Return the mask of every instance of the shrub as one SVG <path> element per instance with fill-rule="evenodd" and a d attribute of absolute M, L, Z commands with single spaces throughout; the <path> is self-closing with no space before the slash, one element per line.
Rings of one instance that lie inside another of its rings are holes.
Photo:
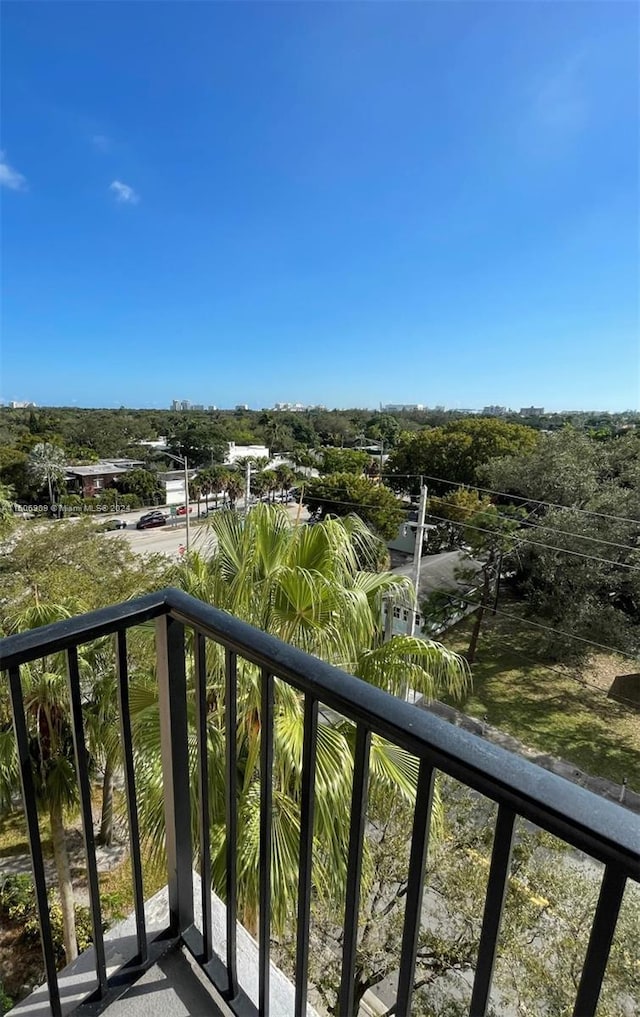
<path fill-rule="evenodd" d="M 0 915 L 12 923 L 22 926 L 21 942 L 37 945 L 40 941 L 40 925 L 36 905 L 35 891 L 31 877 L 27 875 L 7 875 L 0 880 Z M 57 962 L 63 965 L 65 959 L 63 933 L 62 910 L 57 891 L 53 888 L 49 893 L 49 910 L 53 944 Z M 85 950 L 91 945 L 93 936 L 90 912 L 87 907 L 76 905 L 75 909 L 77 942 L 79 953 Z"/>

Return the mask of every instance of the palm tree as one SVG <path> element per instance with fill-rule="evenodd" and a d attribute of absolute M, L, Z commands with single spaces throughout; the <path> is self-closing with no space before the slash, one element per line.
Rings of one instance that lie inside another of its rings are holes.
<path fill-rule="evenodd" d="M 57 654 L 21 667 L 26 720 L 29 733 L 33 780 L 39 806 L 48 815 L 62 913 L 63 939 L 67 964 L 76 958 L 78 953 L 76 935 L 74 898 L 68 849 L 64 824 L 64 812 L 78 801 L 72 733 L 63 653 Z M 68 618 L 77 611 L 77 605 L 71 606 L 36 603 L 14 617 L 10 628 L 16 632 Z M 18 775 L 15 761 L 16 747 L 12 737 L 0 740 L 0 773 Z"/>
<path fill-rule="evenodd" d="M 198 518 L 200 515 L 200 502 L 203 492 L 203 485 L 199 474 L 196 478 L 189 483 L 189 501 L 196 500 L 197 504 L 197 510 Z"/>
<path fill-rule="evenodd" d="M 30 454 L 28 464 L 28 472 L 31 478 L 40 486 L 48 485 L 49 501 L 51 505 L 54 501 L 54 485 L 59 486 L 64 479 L 66 458 L 64 450 L 57 446 L 50 443 L 44 442 L 35 445 Z"/>
<path fill-rule="evenodd" d="M 264 479 L 265 487 L 265 491 L 271 495 L 273 500 L 276 492 L 281 485 L 275 470 L 265 470 L 262 475 Z"/>
<path fill-rule="evenodd" d="M 314 527 L 292 527 L 284 508 L 260 505 L 244 518 L 231 511 L 214 515 L 209 523 L 216 539 L 210 558 L 193 553 L 179 573 L 184 590 L 266 631 L 397 694 L 407 682 L 429 697 L 437 692 L 461 693 L 467 686 L 468 670 L 461 658 L 437 644 L 411 637 L 399 637 L 383 642 L 382 599 L 407 597 L 407 581 L 362 565 L 375 560 L 378 542 L 358 518 L 333 519 Z M 272 907 L 274 931 L 282 930 L 291 918 L 297 896 L 304 703 L 298 692 L 283 682 L 275 682 Z M 319 892 L 339 896 L 344 892 L 353 765 L 353 730 L 347 723 L 319 725 L 317 757 L 314 880 Z M 259 670 L 238 659 L 238 720 L 237 725 L 239 902 L 244 923 L 253 933 L 257 929 L 261 710 Z M 207 708 L 213 885 L 217 893 L 225 895 L 224 736 L 224 658 L 218 646 L 209 645 L 207 652 Z M 138 761 L 145 790 L 139 804 L 141 830 L 151 848 L 162 843 L 164 796 L 160 756 L 159 719 L 152 685 L 132 698 L 134 730 L 140 750 Z M 413 757 L 375 737 L 371 749 L 371 780 L 376 786 L 412 799 L 418 764 Z M 189 725 L 195 726 L 195 695 L 188 695 Z M 192 785 L 195 807 L 197 783 L 193 758 Z"/>
<path fill-rule="evenodd" d="M 221 466 L 214 466 L 209 470 L 210 482 L 210 493 L 215 496 L 215 507 L 218 508 L 218 498 L 221 493 L 226 490 L 231 472 L 227 467 Z"/>
<path fill-rule="evenodd" d="M 228 478 L 226 482 L 226 490 L 231 506 L 234 507 L 237 499 L 243 495 L 245 487 L 242 477 L 238 474 L 232 471 L 229 471 Z"/>
<path fill-rule="evenodd" d="M 295 480 L 295 473 L 291 468 L 285 464 L 281 464 L 275 468 L 274 472 L 278 480 L 279 488 L 280 486 L 283 502 L 285 495 L 285 490 L 288 490 L 292 487 Z"/>

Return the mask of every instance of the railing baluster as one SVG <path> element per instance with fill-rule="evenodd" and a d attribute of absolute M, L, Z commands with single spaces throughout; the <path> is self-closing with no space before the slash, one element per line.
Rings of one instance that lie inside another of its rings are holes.
<path fill-rule="evenodd" d="M 86 859 L 96 970 L 99 995 L 103 995 L 107 987 L 107 980 L 100 897 L 96 857 L 88 763 L 83 727 L 80 682 L 77 647 L 70 647 L 67 651 L 67 680 L 71 711 L 73 741 L 79 790 L 83 833 Z"/>
<path fill-rule="evenodd" d="M 190 795 L 188 749 L 184 624 L 168 616 L 156 620 L 156 642 L 162 760 L 165 803 L 169 906 L 172 932 L 178 936 L 193 924 L 193 891 Z"/>
<path fill-rule="evenodd" d="M 120 630 L 117 634 L 117 653 L 116 662 L 119 723 L 124 765 L 126 799 L 136 923 L 136 929 L 139 963 L 144 964 L 148 956 L 142 870 L 138 819 L 129 695 L 128 663 L 126 630 Z"/>
<path fill-rule="evenodd" d="M 237 661 L 236 654 L 227 649 L 225 653 L 225 745 L 226 767 L 225 806 L 226 830 L 226 931 L 227 943 L 226 948 L 228 979 L 228 998 L 233 999 L 237 994 L 237 789 Z"/>
<path fill-rule="evenodd" d="M 269 1017 L 270 1003 L 270 921 L 271 887 L 272 823 L 273 788 L 272 783 L 274 699 L 274 677 L 264 668 L 262 674 L 260 727 L 261 733 L 260 758 L 260 848 L 259 871 L 260 882 L 259 905 L 259 1011 L 260 1017 Z"/>
<path fill-rule="evenodd" d="M 10 667 L 9 672 L 10 690 L 14 733 L 18 753 L 23 807 L 27 824 L 30 855 L 35 888 L 42 949 L 52 1017 L 61 1017 L 61 1007 L 49 912 L 47 891 L 32 770 L 19 667 Z"/>
<path fill-rule="evenodd" d="M 435 772 L 432 765 L 421 759 L 417 785 L 406 900 L 406 906 L 401 953 L 396 1014 L 404 1016 L 411 1014 L 411 1004 L 421 918 L 422 904 L 431 812 L 432 808 Z"/>
<path fill-rule="evenodd" d="M 305 697 L 304 712 L 304 732 L 301 793 L 301 819 L 299 865 L 296 968 L 295 987 L 295 1017 L 302 1017 L 306 1014 L 309 948 L 309 936 L 313 840 L 318 719 L 318 702 L 308 693 Z"/>
<path fill-rule="evenodd" d="M 369 758 L 371 733 L 359 724 L 356 733 L 356 744 L 355 749 L 346 889 L 343 950 L 341 980 L 339 995 L 339 1014 L 344 1015 L 352 1015 L 354 1008 L 355 970 L 357 947 L 358 926 L 364 831 L 369 772 Z"/>
<path fill-rule="evenodd" d="M 196 631 L 194 648 L 195 662 L 196 694 L 196 719 L 198 754 L 199 801 L 200 851 L 204 961 L 208 962 L 212 956 L 211 864 L 210 845 L 208 766 L 206 676 L 206 644 L 205 637 Z"/>
<path fill-rule="evenodd" d="M 626 877 L 610 864 L 605 869 L 578 990 L 572 1017 L 594 1017 L 605 972 L 625 888 Z"/>
<path fill-rule="evenodd" d="M 485 1017 L 491 986 L 498 938 L 507 888 L 512 851 L 515 816 L 513 811 L 504 806 L 499 806 L 494 835 L 491 863 L 487 887 L 482 927 L 470 1007 L 470 1017 Z"/>

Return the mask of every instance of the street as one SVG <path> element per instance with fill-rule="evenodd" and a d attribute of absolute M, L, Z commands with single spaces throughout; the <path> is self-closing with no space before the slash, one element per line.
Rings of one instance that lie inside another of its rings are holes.
<path fill-rule="evenodd" d="M 150 510 L 146 508 L 132 513 L 105 515 L 102 521 L 106 522 L 117 518 L 127 522 L 127 529 L 105 532 L 105 538 L 124 537 L 136 554 L 146 554 L 161 553 L 172 559 L 178 559 L 180 546 L 186 547 L 186 525 L 184 516 L 169 517 L 166 526 L 143 530 L 136 529 L 137 521 Z M 193 510 L 190 516 L 190 549 L 206 555 L 212 548 L 212 533 L 205 518 L 197 519 L 197 505 L 192 505 Z M 291 504 L 285 507 L 293 523 L 299 510 L 297 504 Z M 308 520 L 308 511 L 303 507 L 300 518 L 302 522 Z M 242 509 L 242 501 L 238 507 Z M 166 513 L 167 508 L 161 510 Z"/>

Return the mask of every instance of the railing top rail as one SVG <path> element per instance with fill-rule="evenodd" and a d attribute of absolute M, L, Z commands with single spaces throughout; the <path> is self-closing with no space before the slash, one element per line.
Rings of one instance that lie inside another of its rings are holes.
<path fill-rule="evenodd" d="M 402 701 L 183 592 L 170 588 L 135 600 L 0 640 L 0 668 L 5 669 L 168 613 L 302 690 L 310 693 L 326 706 L 411 752 L 493 800 L 511 807 L 521 816 L 603 862 L 619 865 L 631 878 L 640 879 L 640 821 L 633 813 L 492 743 L 464 731 L 431 714 Z"/>
<path fill-rule="evenodd" d="M 421 758 L 428 758 L 435 766 L 492 799 L 510 806 L 520 815 L 602 861 L 619 863 L 632 878 L 640 879 L 640 822 L 635 814 L 523 758 L 413 706 L 337 668 L 176 589 L 167 590 L 167 605 L 174 615 L 299 688 L 314 695 L 321 702 L 351 720 L 361 724 Z"/>
<path fill-rule="evenodd" d="M 23 631 L 0 639 L 0 671 L 8 669 L 66 649 L 72 646 L 77 646 L 130 627 L 141 624 L 167 612 L 167 589 L 148 594 L 137 599 L 113 605 L 36 628 Z"/>

